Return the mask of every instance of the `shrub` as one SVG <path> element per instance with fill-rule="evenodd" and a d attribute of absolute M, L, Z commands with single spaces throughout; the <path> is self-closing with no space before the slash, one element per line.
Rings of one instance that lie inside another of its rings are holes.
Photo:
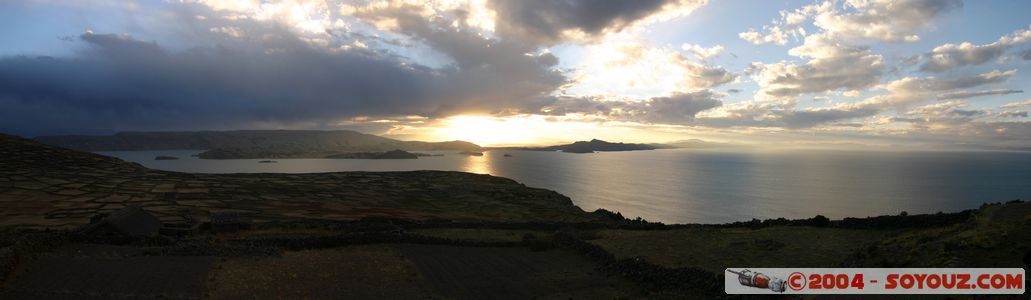
<path fill-rule="evenodd" d="M 809 220 L 809 225 L 817 227 L 826 227 L 830 225 L 830 219 L 825 216 L 821 215 L 817 215 Z"/>

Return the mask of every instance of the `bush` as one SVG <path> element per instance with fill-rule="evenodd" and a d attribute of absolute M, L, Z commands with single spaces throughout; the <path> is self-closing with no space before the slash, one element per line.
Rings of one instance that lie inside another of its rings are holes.
<path fill-rule="evenodd" d="M 830 225 L 830 219 L 825 216 L 821 215 L 817 215 L 809 220 L 809 225 L 817 227 L 826 227 Z"/>

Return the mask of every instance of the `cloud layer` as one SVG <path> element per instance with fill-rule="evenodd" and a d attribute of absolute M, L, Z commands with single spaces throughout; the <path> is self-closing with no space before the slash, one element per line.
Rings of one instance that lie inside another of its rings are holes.
<path fill-rule="evenodd" d="M 732 132 L 736 134 L 774 132 L 840 137 L 935 136 L 932 140 L 994 139 L 1009 148 L 1031 142 L 1017 134 L 1029 132 L 1026 101 L 1019 101 L 1027 81 L 1026 66 L 1031 57 L 1031 27 L 994 29 L 972 39 L 938 31 L 943 22 L 963 18 L 967 4 L 957 0 L 866 0 L 818 1 L 782 10 L 772 22 L 755 24 L 750 17 L 721 28 L 708 28 L 730 4 L 700 0 L 590 1 L 537 1 L 466 0 L 417 2 L 409 1 L 280 0 L 268 1 L 189 0 L 168 2 L 102 3 L 30 2 L 0 4 L 0 15 L 31 23 L 3 8 L 45 7 L 39 11 L 80 12 L 91 25 L 62 34 L 59 55 L 40 56 L 33 52 L 0 57 L 0 130 L 19 134 L 104 133 L 126 130 L 182 130 L 248 128 L 355 128 L 408 137 L 445 125 L 449 117 L 467 115 L 572 122 L 604 126 L 632 126 L 656 132 Z M 107 18 L 126 18 L 124 32 L 102 22 Z M 44 29 L 15 29 L 14 42 Z"/>

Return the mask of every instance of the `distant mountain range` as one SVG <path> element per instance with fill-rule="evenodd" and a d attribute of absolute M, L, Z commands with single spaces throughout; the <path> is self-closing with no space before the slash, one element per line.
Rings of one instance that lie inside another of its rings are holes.
<path fill-rule="evenodd" d="M 383 152 L 395 150 L 416 151 L 432 151 L 436 150 L 457 151 L 481 151 L 481 147 L 475 144 L 463 141 L 436 142 L 402 141 L 348 130 L 327 131 L 305 130 L 241 130 L 237 131 L 154 132 L 123 132 L 108 136 L 91 136 L 79 135 L 47 136 L 37 137 L 36 140 L 48 144 L 83 151 L 179 150 L 209 150 L 198 155 L 202 158 L 222 159 L 257 158 L 320 158 L 348 153 L 365 152 Z"/>
<path fill-rule="evenodd" d="M 591 153 L 596 152 L 619 151 L 653 150 L 658 149 L 677 148 L 673 146 L 661 144 L 648 144 L 626 143 L 614 143 L 596 139 L 588 141 L 579 141 L 569 144 L 541 147 L 514 147 L 508 149 L 513 149 L 539 151 L 560 151 L 570 153 Z"/>

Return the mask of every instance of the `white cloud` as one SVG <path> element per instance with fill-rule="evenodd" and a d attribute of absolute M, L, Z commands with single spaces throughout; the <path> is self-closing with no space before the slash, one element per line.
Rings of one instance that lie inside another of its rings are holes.
<path fill-rule="evenodd" d="M 324 0 L 291 0 L 269 1 L 247 0 L 188 0 L 184 2 L 193 2 L 205 5 L 216 11 L 226 12 L 228 18 L 237 19 L 247 18 L 262 21 L 274 21 L 288 26 L 304 33 L 321 34 L 332 27 L 332 16 L 335 9 L 331 9 L 331 4 Z"/>
<path fill-rule="evenodd" d="M 881 55 L 872 53 L 864 43 L 874 41 L 890 42 L 913 41 L 920 39 L 914 32 L 926 28 L 937 16 L 961 6 L 958 0 L 936 1 L 932 0 L 894 1 L 884 0 L 853 0 L 840 3 L 825 1 L 803 7 L 792 12 L 782 11 L 781 18 L 765 28 L 766 34 L 751 31 L 740 34 L 742 38 L 756 44 L 771 42 L 784 45 L 787 36 L 804 36 L 803 43 L 789 50 L 789 55 L 809 59 L 807 63 L 783 62 L 770 64 L 754 63 L 750 69 L 751 76 L 760 86 L 758 97 L 765 99 L 777 99 L 790 102 L 802 94 L 842 90 L 846 92 L 862 90 L 876 85 L 884 74 L 886 68 Z M 803 25 L 810 19 L 819 32 L 806 35 Z"/>
<path fill-rule="evenodd" d="M 1031 106 L 1031 99 L 1028 99 L 1023 101 L 1017 102 L 1012 102 L 1001 105 L 1000 108 L 1015 108 L 1020 107 Z"/>
<path fill-rule="evenodd" d="M 887 0 L 849 0 L 844 2 L 844 10 L 828 10 L 818 13 L 815 17 L 814 24 L 839 39 L 846 40 L 867 39 L 888 42 L 913 41 L 919 40 L 919 36 L 914 32 L 926 28 L 934 19 L 947 12 L 962 7 L 962 2 L 958 0 L 909 0 L 905 1 Z"/>
<path fill-rule="evenodd" d="M 693 55 L 693 57 L 701 61 L 702 61 L 719 56 L 724 50 L 724 46 L 718 45 L 707 48 L 698 45 L 690 44 L 686 44 L 681 45 L 681 49 Z"/>
<path fill-rule="evenodd" d="M 1010 35 L 1001 37 L 996 41 L 992 43 L 983 45 L 976 45 L 966 42 L 959 44 L 944 44 L 933 49 L 927 56 L 926 62 L 921 66 L 921 70 L 935 72 L 941 72 L 962 66 L 977 65 L 983 64 L 1001 57 L 1006 51 L 1015 46 L 1021 44 L 1031 41 L 1031 28 L 1017 31 Z"/>
<path fill-rule="evenodd" d="M 780 11 L 781 18 L 773 21 L 771 25 L 763 25 L 762 32 L 752 29 L 738 34 L 739 38 L 743 39 L 755 45 L 770 44 L 785 45 L 789 36 L 797 39 L 806 35 L 803 25 L 807 21 L 815 14 L 829 11 L 833 9 L 833 2 L 827 1 L 822 3 L 807 5 L 793 11 Z"/>
<path fill-rule="evenodd" d="M 1009 90 L 972 91 L 955 91 L 962 89 L 994 84 L 1005 82 L 1017 72 L 1013 70 L 1003 71 L 996 70 L 972 76 L 952 78 L 925 77 L 921 78 L 911 77 L 905 77 L 891 82 L 881 87 L 889 93 L 882 95 L 875 96 L 865 99 L 861 104 L 887 108 L 892 107 L 898 108 L 933 99 L 951 99 L 998 94 L 1013 93 Z"/>
<path fill-rule="evenodd" d="M 787 42 L 787 34 L 777 26 L 763 28 L 766 32 L 765 34 L 752 30 L 745 32 L 739 33 L 740 38 L 753 44 L 758 45 L 770 43 L 780 45 L 785 45 Z"/>
<path fill-rule="evenodd" d="M 825 1 L 807 5 L 793 11 L 780 11 L 780 18 L 763 27 L 763 31 L 750 30 L 739 34 L 740 38 L 757 45 L 769 43 L 785 45 L 788 37 L 806 37 L 805 23 L 811 20 L 814 26 L 834 39 L 846 41 L 869 40 L 888 42 L 916 41 L 920 38 L 915 32 L 926 28 L 937 17 L 962 6 L 961 0 L 909 0 L 905 1 L 887 0 L 849 0 L 847 1 Z"/>
<path fill-rule="evenodd" d="M 881 55 L 872 54 L 867 48 L 855 47 L 846 47 L 828 42 L 823 35 L 808 36 L 804 45 L 791 49 L 790 53 L 797 56 L 811 58 L 806 64 L 783 62 L 771 64 L 755 63 L 750 68 L 750 75 L 760 85 L 759 97 L 790 101 L 802 94 L 823 92 L 841 89 L 848 90 L 860 90 L 876 85 L 883 73 L 884 66 Z"/>
<path fill-rule="evenodd" d="M 840 90 L 851 92 L 862 90 L 876 85 L 884 74 L 886 68 L 881 55 L 873 53 L 864 43 L 873 41 L 892 42 L 919 40 L 915 32 L 925 28 L 938 16 L 962 5 L 956 0 L 937 1 L 931 0 L 897 1 L 879 0 L 853 0 L 840 3 L 827 1 L 805 6 L 792 12 L 782 11 L 781 18 L 765 28 L 766 34 L 751 31 L 740 34 L 742 38 L 756 44 L 771 42 L 783 45 L 787 36 L 804 36 L 802 44 L 789 50 L 789 55 L 809 59 L 806 63 L 785 62 L 773 63 L 753 63 L 749 72 L 760 87 L 758 96 L 763 99 L 776 99 L 793 103 L 799 95 Z M 806 35 L 803 25 L 810 20 L 821 31 Z"/>
<path fill-rule="evenodd" d="M 717 87 L 735 81 L 738 76 L 721 67 L 691 60 L 682 53 L 673 48 L 653 46 L 631 38 L 609 38 L 605 42 L 588 46 L 585 50 L 586 54 L 577 67 L 572 85 L 566 92 L 577 95 L 620 95 L 635 98 L 644 98 L 668 95 L 679 92 L 688 92 Z M 718 52 L 717 48 L 707 48 L 707 54 Z"/>

